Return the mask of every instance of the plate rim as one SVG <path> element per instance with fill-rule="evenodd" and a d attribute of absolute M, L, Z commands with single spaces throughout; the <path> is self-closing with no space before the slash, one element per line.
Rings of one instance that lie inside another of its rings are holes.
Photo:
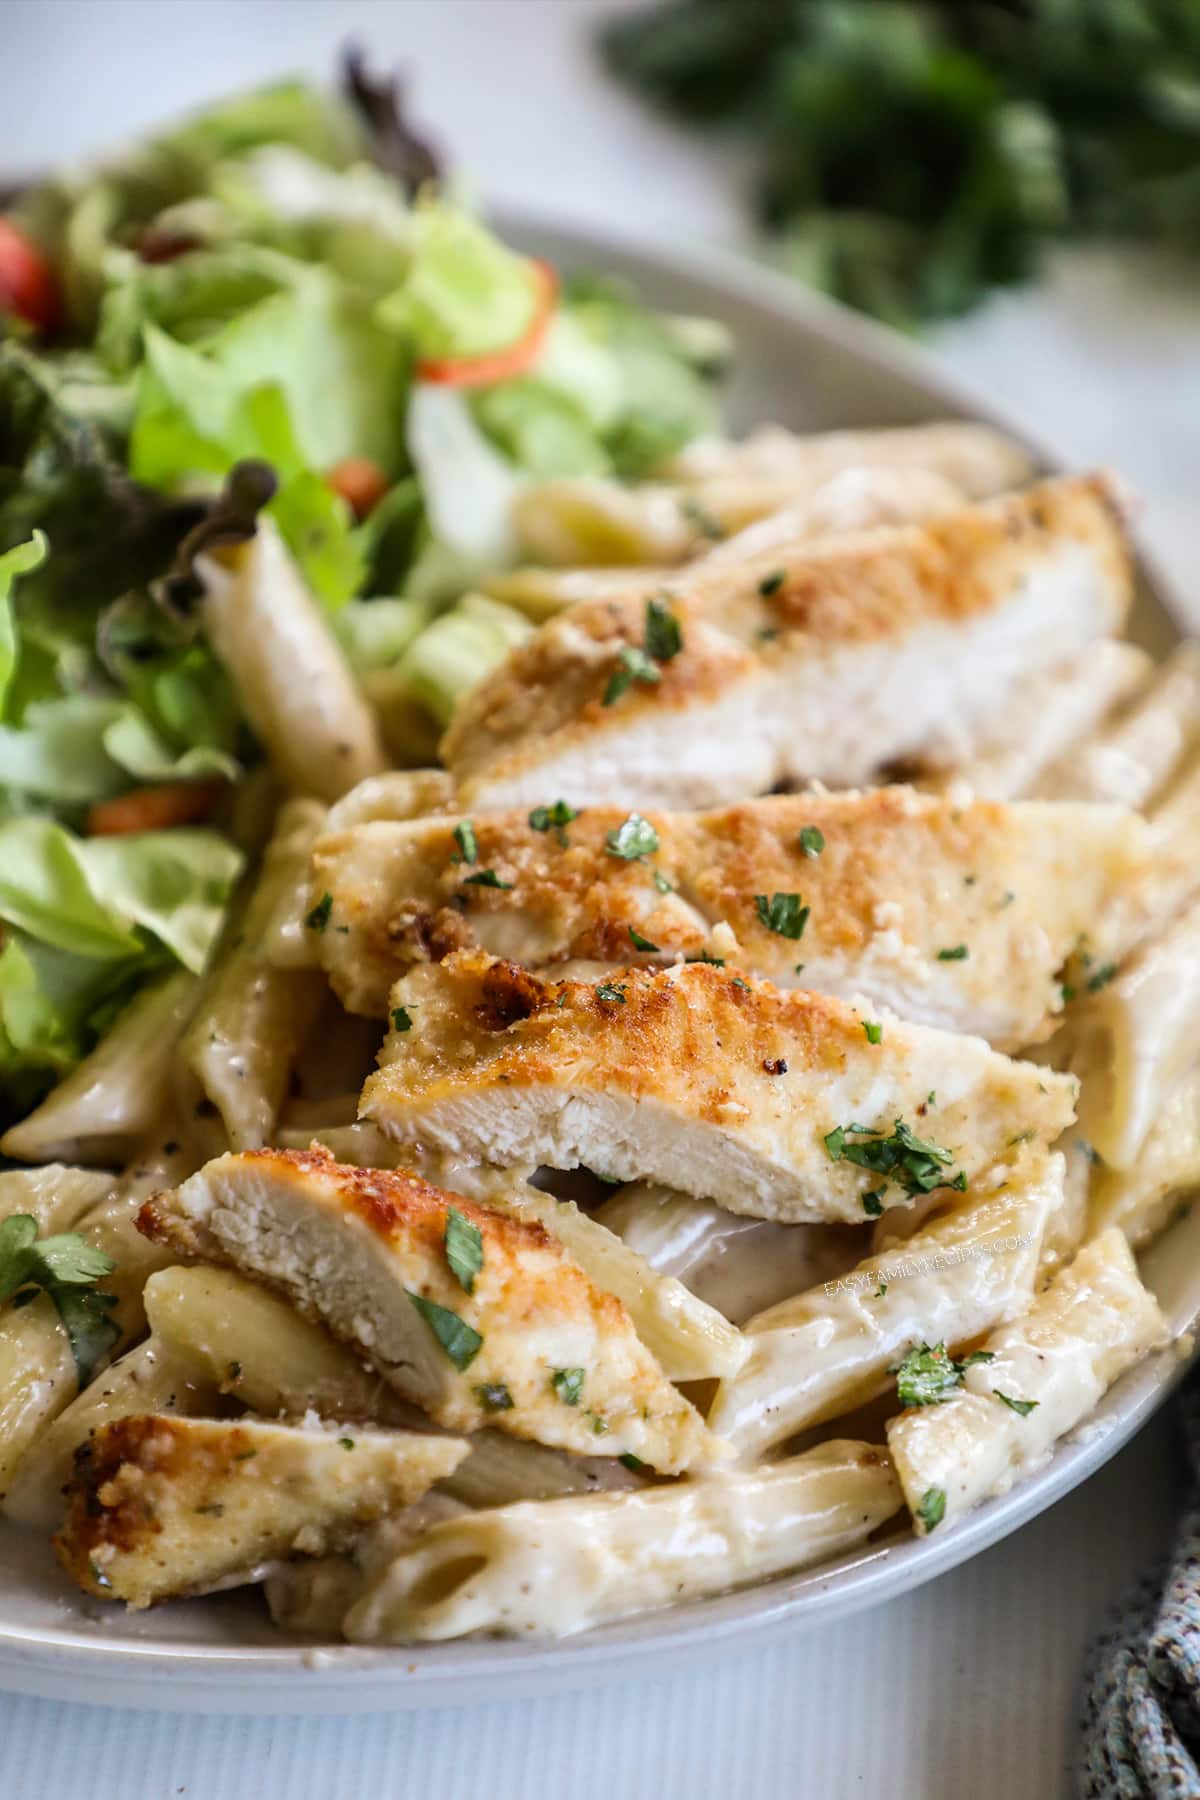
<path fill-rule="evenodd" d="M 281 1640 L 279 1644 L 187 1643 L 125 1637 L 91 1628 L 83 1608 L 68 1626 L 30 1626 L 6 1622 L 0 1599 L 0 1689 L 43 1697 L 154 1710 L 260 1713 L 357 1712 L 471 1704 L 591 1686 L 640 1673 L 651 1660 L 656 1672 L 767 1644 L 785 1635 L 826 1625 L 934 1580 L 1017 1530 L 1086 1480 L 1133 1437 L 1167 1398 L 1189 1366 L 1177 1343 L 1195 1319 L 1172 1319 L 1173 1343 L 1125 1375 L 1040 1471 L 974 1512 L 943 1538 L 899 1534 L 827 1565 L 627 1620 L 566 1640 L 528 1644 L 490 1640 L 372 1649 Z M 549 213 L 497 206 L 491 216 L 505 235 L 532 243 L 553 239 L 581 261 L 613 260 L 653 278 L 682 279 L 710 293 L 718 316 L 739 308 L 766 314 L 781 328 L 828 341 L 862 363 L 864 379 L 875 369 L 910 382 L 944 415 L 976 418 L 1015 437 L 1050 471 L 1064 467 L 1050 436 L 1009 415 L 1002 401 L 941 365 L 935 354 L 738 252 L 678 243 L 654 244 L 635 234 L 573 224 Z M 1184 630 L 1188 611 L 1172 582 L 1134 537 L 1141 578 L 1174 626 Z M 10 1540 L 21 1528 L 0 1520 L 0 1533 Z"/>

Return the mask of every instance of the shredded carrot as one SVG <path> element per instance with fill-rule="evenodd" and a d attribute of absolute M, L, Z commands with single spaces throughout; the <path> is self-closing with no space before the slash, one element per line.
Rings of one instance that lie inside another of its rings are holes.
<path fill-rule="evenodd" d="M 201 821 L 209 817 L 226 784 L 219 778 L 205 781 L 151 785 L 135 789 L 113 799 L 92 804 L 87 816 L 86 829 L 88 835 L 124 835 L 167 828 Z"/>
<path fill-rule="evenodd" d="M 328 470 L 325 476 L 326 484 L 344 500 L 359 522 L 367 517 L 387 492 L 389 482 L 384 470 L 370 458 L 352 456 L 343 459 Z"/>
<path fill-rule="evenodd" d="M 463 387 L 486 386 L 521 374 L 534 362 L 540 352 L 553 317 L 558 293 L 558 279 L 553 267 L 535 258 L 531 264 L 536 280 L 535 309 L 530 323 L 520 338 L 512 344 L 501 349 L 471 357 L 422 360 L 415 366 L 418 378 L 427 383 Z"/>

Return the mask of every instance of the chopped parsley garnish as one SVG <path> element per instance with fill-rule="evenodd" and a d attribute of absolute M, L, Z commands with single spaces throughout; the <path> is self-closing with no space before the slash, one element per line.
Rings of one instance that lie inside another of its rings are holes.
<path fill-rule="evenodd" d="M 913 1407 L 934 1404 L 947 1400 L 960 1384 L 966 1368 L 975 1363 L 993 1361 L 993 1353 L 984 1351 L 973 1352 L 961 1361 L 951 1358 L 943 1342 L 933 1346 L 924 1344 L 914 1347 L 892 1371 L 897 1377 L 897 1394 L 902 1406 Z"/>
<path fill-rule="evenodd" d="M 355 1440 L 351 1437 L 347 1436 L 343 1436 L 338 1439 L 339 1446 L 345 1450 L 349 1451 L 355 1449 Z"/>
<path fill-rule="evenodd" d="M 503 890 L 512 890 L 513 883 L 500 879 L 494 870 L 489 868 L 464 877 L 464 884 Z"/>
<path fill-rule="evenodd" d="M 617 666 L 611 674 L 604 693 L 602 703 L 606 707 L 615 703 L 636 682 L 648 685 L 655 685 L 662 679 L 658 666 L 645 655 L 643 651 L 635 646 L 625 645 L 620 652 Z"/>
<path fill-rule="evenodd" d="M 528 822 L 531 828 L 540 832 L 555 831 L 560 845 L 565 848 L 569 842 L 565 827 L 579 816 L 579 812 L 564 800 L 559 799 L 550 806 L 540 806 L 533 809 L 528 816 Z"/>
<path fill-rule="evenodd" d="M 946 1495 L 943 1489 L 931 1486 L 925 1492 L 918 1507 L 916 1516 L 927 1532 L 931 1532 L 944 1518 L 946 1507 Z"/>
<path fill-rule="evenodd" d="M 478 862 L 478 847 L 473 822 L 468 818 L 459 823 L 455 828 L 453 835 L 458 848 L 451 861 L 472 864 Z"/>
<path fill-rule="evenodd" d="M 802 973 L 807 965 L 803 962 L 799 962 L 794 965 L 794 974 L 798 975 Z"/>
<path fill-rule="evenodd" d="M 680 501 L 680 512 L 686 518 L 706 537 L 714 541 L 721 540 L 725 535 L 725 530 L 721 523 L 695 499 L 689 496 Z"/>
<path fill-rule="evenodd" d="M 683 646 L 682 630 L 677 616 L 663 600 L 651 597 L 646 603 L 644 647 L 648 655 L 660 664 L 670 661 L 680 652 Z"/>
<path fill-rule="evenodd" d="M 673 659 L 683 648 L 683 634 L 678 618 L 662 599 L 651 597 L 646 603 L 643 647 L 626 645 L 621 648 L 616 666 L 609 678 L 603 697 L 603 705 L 613 705 L 636 682 L 654 686 L 661 681 L 661 665 Z"/>
<path fill-rule="evenodd" d="M 704 964 L 723 969 L 726 965 L 726 959 L 715 955 L 702 948 L 701 950 L 688 954 L 685 960 L 689 963 Z"/>
<path fill-rule="evenodd" d="M 637 812 L 631 812 L 619 826 L 609 830 L 606 835 L 606 849 L 609 854 L 630 861 L 639 860 L 656 852 L 659 847 L 659 839 L 655 827 Z"/>
<path fill-rule="evenodd" d="M 1035 1400 L 1023 1399 L 1011 1396 L 999 1390 L 993 1389 L 994 1397 L 1020 1416 L 1027 1416 L 1038 1406 L 1039 1402 Z"/>
<path fill-rule="evenodd" d="M 1094 993 L 1099 991 L 1109 983 L 1114 978 L 1118 971 L 1118 965 L 1114 963 L 1109 963 L 1101 966 L 1090 976 L 1087 982 L 1088 991 Z"/>
<path fill-rule="evenodd" d="M 862 1196 L 862 1202 L 864 1211 L 868 1216 L 877 1217 L 882 1214 L 883 1206 L 884 1189 L 865 1191 Z"/>
<path fill-rule="evenodd" d="M 607 1003 L 626 1004 L 626 989 L 616 982 L 607 981 L 599 984 L 595 990 L 597 998 Z"/>
<path fill-rule="evenodd" d="M 885 1281 L 881 1281 L 874 1293 L 873 1297 L 877 1297 L 881 1298 L 886 1296 L 889 1284 Z"/>
<path fill-rule="evenodd" d="M 758 918 L 765 928 L 788 939 L 797 940 L 802 937 L 811 909 L 801 904 L 800 894 L 776 892 L 769 898 L 765 895 L 755 895 L 755 905 Z"/>
<path fill-rule="evenodd" d="M 326 892 L 305 917 L 305 926 L 313 931 L 323 932 L 327 927 L 332 910 L 333 900 L 331 893 Z"/>
<path fill-rule="evenodd" d="M 732 978 L 732 986 L 747 992 L 752 991 L 749 984 L 741 976 L 736 976 Z"/>
<path fill-rule="evenodd" d="M 453 1364 L 460 1372 L 465 1371 L 478 1353 L 483 1343 L 483 1337 L 452 1311 L 407 1289 L 410 1300 L 429 1326 L 434 1336 Z"/>
<path fill-rule="evenodd" d="M 883 1028 L 880 1022 L 864 1020 L 862 1024 L 868 1042 L 873 1045 L 881 1044 Z"/>
<path fill-rule="evenodd" d="M 653 875 L 654 885 L 659 893 L 664 894 L 674 893 L 675 889 L 672 884 L 660 871 L 654 870 Z"/>
<path fill-rule="evenodd" d="M 807 857 L 815 859 L 819 857 L 825 847 L 825 840 L 824 835 L 819 828 L 812 826 L 804 826 L 799 833 L 799 842 L 801 850 Z"/>
<path fill-rule="evenodd" d="M 18 1307 L 34 1299 L 39 1289 L 52 1299 L 68 1338 L 81 1387 L 86 1385 L 95 1369 L 117 1343 L 121 1330 L 111 1315 L 117 1303 L 116 1296 L 96 1291 L 94 1284 L 116 1267 L 113 1259 L 75 1233 L 58 1234 L 39 1239 L 37 1220 L 30 1214 L 12 1214 L 0 1224 L 0 1301 L 12 1298 Z"/>
<path fill-rule="evenodd" d="M 610 1428 L 606 1420 L 600 1415 L 593 1413 L 588 1413 L 593 1433 L 598 1436 L 608 1434 Z"/>
<path fill-rule="evenodd" d="M 955 946 L 938 950 L 936 959 L 943 962 L 950 962 L 966 960 L 969 954 L 968 948 L 964 943 Z"/>
<path fill-rule="evenodd" d="M 412 1027 L 413 1021 L 408 1008 L 402 1004 L 392 1009 L 390 1014 L 392 1027 L 399 1032 L 408 1032 Z"/>
<path fill-rule="evenodd" d="M 479 1385 L 473 1390 L 483 1410 L 489 1413 L 511 1410 L 515 1403 L 507 1386 L 503 1383 L 492 1383 Z"/>
<path fill-rule="evenodd" d="M 758 584 L 758 594 L 764 598 L 770 598 L 782 588 L 786 579 L 786 570 L 778 569 L 762 578 Z"/>
<path fill-rule="evenodd" d="M 824 1141 L 829 1157 L 835 1162 L 846 1160 L 873 1173 L 885 1175 L 912 1195 L 928 1193 L 939 1187 L 966 1189 L 966 1174 L 962 1171 L 949 1178 L 944 1171 L 953 1160 L 952 1153 L 931 1141 L 921 1139 L 900 1119 L 895 1119 L 893 1133 L 889 1137 L 864 1125 L 852 1124 L 836 1128 L 825 1136 Z M 867 1140 L 853 1144 L 847 1141 L 851 1137 Z"/>
<path fill-rule="evenodd" d="M 660 947 L 637 931 L 635 927 L 629 924 L 628 929 L 630 939 L 635 949 L 645 953 L 658 953 Z"/>
<path fill-rule="evenodd" d="M 617 1460 L 631 1472 L 640 1473 L 646 1470 L 648 1466 L 644 1461 L 631 1452 L 621 1453 Z"/>
<path fill-rule="evenodd" d="M 452 1205 L 448 1210 L 444 1232 L 444 1244 L 448 1264 L 462 1288 L 469 1294 L 474 1291 L 475 1279 L 483 1265 L 483 1242 L 481 1232 Z"/>
<path fill-rule="evenodd" d="M 1061 990 L 1062 1000 L 1064 1005 L 1068 1004 L 1075 999 L 1077 990 L 1075 986 L 1064 982 L 1061 985 Z"/>
<path fill-rule="evenodd" d="M 578 1405 L 581 1397 L 585 1378 L 585 1370 L 579 1367 L 556 1370 L 553 1374 L 551 1384 L 559 1398 L 564 1404 L 574 1407 Z"/>

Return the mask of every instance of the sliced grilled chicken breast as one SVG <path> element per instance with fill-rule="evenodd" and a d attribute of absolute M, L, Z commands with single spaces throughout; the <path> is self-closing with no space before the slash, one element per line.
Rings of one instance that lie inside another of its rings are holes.
<path fill-rule="evenodd" d="M 782 986 L 863 998 L 918 1022 L 978 1034 L 1002 1049 L 1017 1048 L 1044 1035 L 1062 1004 L 1058 974 L 1082 936 L 1097 924 L 1115 890 L 1144 873 L 1150 853 L 1149 830 L 1139 817 L 1114 808 L 956 801 L 897 787 L 824 795 L 771 797 L 708 813 L 650 813 L 643 821 L 614 808 L 592 808 L 556 827 L 551 809 L 428 819 L 371 823 L 323 838 L 314 848 L 311 906 L 328 910 L 329 925 L 316 939 L 317 954 L 346 1007 L 384 1017 L 392 984 L 411 965 L 475 946 L 534 968 L 569 962 L 619 964 L 719 953 Z M 770 928 L 770 896 L 795 892 L 809 912 L 801 943 Z M 464 837 L 474 861 L 463 861 Z"/>
<path fill-rule="evenodd" d="M 174 1414 L 138 1414 L 105 1424 L 79 1447 L 67 1490 L 68 1514 L 54 1542 L 63 1569 L 93 1596 L 126 1601 L 131 1608 L 261 1578 L 261 1564 L 292 1554 L 320 1555 L 343 1546 L 358 1529 L 409 1506 L 465 1458 L 469 1447 L 462 1439 L 310 1423 L 293 1425 L 257 1420 L 190 1419 Z"/>
<path fill-rule="evenodd" d="M 596 1286 L 541 1224 L 435 1188 L 411 1173 L 346 1167 L 316 1148 L 307 1152 L 265 1151 L 219 1157 L 175 1189 L 148 1201 L 139 1222 L 145 1233 L 188 1254 L 231 1264 L 287 1294 L 300 1310 L 352 1345 L 401 1393 L 445 1427 L 470 1431 L 484 1424 L 585 1455 L 631 1453 L 663 1472 L 678 1473 L 713 1447 L 695 1410 L 676 1392 L 638 1338 L 620 1300 Z"/>
<path fill-rule="evenodd" d="M 547 622 L 467 697 L 442 744 L 443 757 L 469 806 L 530 806 L 559 795 L 572 803 L 709 806 L 808 779 L 852 786 L 896 758 L 921 756 L 927 763 L 962 761 L 1026 676 L 1120 627 L 1131 597 L 1130 562 L 1115 490 L 1104 476 L 1059 479 L 928 522 L 832 537 L 783 562 L 769 557 L 675 578 L 654 596 L 598 599 Z"/>
<path fill-rule="evenodd" d="M 1001 1056 L 981 1040 L 870 1017 L 844 1001 L 751 980 L 705 964 L 614 971 L 601 982 L 553 981 L 478 953 L 458 953 L 442 964 L 417 967 L 393 990 L 396 1009 L 409 1024 L 390 1033 L 362 1099 L 362 1113 L 394 1137 L 505 1164 L 585 1165 L 613 1178 L 652 1178 L 746 1214 L 786 1221 L 863 1219 L 933 1187 L 968 1180 L 1017 1139 L 1051 1141 L 1074 1116 L 1075 1078 Z M 919 1178 L 904 1136 L 915 1131 L 938 1147 Z"/>

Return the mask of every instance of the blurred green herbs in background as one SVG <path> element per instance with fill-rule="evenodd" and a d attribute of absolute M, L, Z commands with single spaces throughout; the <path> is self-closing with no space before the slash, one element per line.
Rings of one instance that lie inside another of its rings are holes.
<path fill-rule="evenodd" d="M 782 267 L 863 310 L 902 328 L 967 311 L 993 286 L 1031 276 L 1047 240 L 1062 236 L 1123 236 L 1200 250 L 1200 0 L 854 0 L 676 0 L 608 21 L 602 32 L 602 50 L 610 69 L 656 104 L 693 126 L 758 146 L 754 205 Z"/>

